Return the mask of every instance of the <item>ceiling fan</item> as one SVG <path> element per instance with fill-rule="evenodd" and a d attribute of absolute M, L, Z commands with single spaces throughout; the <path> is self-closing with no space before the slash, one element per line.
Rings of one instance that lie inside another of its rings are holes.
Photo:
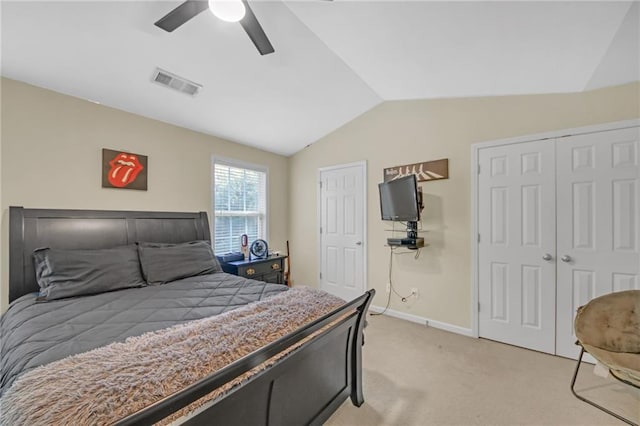
<path fill-rule="evenodd" d="M 229 22 L 239 22 L 242 26 L 262 56 L 275 51 L 265 33 L 246 0 L 187 0 L 156 22 L 156 26 L 168 32 L 171 32 L 202 12 L 209 8 L 216 17 Z"/>

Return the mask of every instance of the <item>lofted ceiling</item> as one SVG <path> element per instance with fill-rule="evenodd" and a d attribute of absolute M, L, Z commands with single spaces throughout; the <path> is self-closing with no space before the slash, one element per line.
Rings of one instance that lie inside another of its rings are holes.
<path fill-rule="evenodd" d="M 386 100 L 574 92 L 640 80 L 639 2 L 490 2 L 372 1 L 249 1 L 277 52 L 261 57 L 239 24 L 222 22 L 206 11 L 169 34 L 152 24 L 182 2 L 178 1 L 43 1 L 1 1 L 2 20 L 1 73 L 7 77 L 283 155 L 290 155 Z M 156 66 L 203 85 L 202 91 L 194 98 L 150 82 Z"/>

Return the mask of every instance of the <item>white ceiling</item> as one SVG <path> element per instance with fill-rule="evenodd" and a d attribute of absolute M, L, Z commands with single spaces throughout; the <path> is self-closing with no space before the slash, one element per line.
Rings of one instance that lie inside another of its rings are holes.
<path fill-rule="evenodd" d="M 624 2 L 548 2 L 306 1 L 252 1 L 251 5 L 277 52 L 261 58 L 239 24 L 224 23 L 206 11 L 170 34 L 155 27 L 153 23 L 182 2 L 178 1 L 76 2 L 2 2 L 2 75 L 18 80 L 288 156 L 385 100 L 571 92 L 639 80 L 639 3 Z M 156 66 L 204 85 L 202 92 L 193 98 L 149 82 Z"/>

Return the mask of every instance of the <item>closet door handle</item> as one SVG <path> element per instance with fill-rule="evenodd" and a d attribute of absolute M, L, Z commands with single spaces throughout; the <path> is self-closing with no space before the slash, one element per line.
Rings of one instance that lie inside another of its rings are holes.
<path fill-rule="evenodd" d="M 570 262 L 572 259 L 569 255 L 565 255 L 561 257 L 561 260 L 566 263 Z"/>
<path fill-rule="evenodd" d="M 542 258 L 543 260 L 548 261 L 552 260 L 552 258 L 553 258 L 551 254 L 547 253 L 542 256 Z"/>

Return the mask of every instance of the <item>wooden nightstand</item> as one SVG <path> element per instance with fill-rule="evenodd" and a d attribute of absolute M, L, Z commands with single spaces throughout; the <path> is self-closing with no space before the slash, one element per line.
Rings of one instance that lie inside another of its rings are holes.
<path fill-rule="evenodd" d="M 229 273 L 247 278 L 278 284 L 284 284 L 284 260 L 287 256 L 271 256 L 265 259 L 243 260 L 224 263 L 220 262 L 223 271 Z"/>

